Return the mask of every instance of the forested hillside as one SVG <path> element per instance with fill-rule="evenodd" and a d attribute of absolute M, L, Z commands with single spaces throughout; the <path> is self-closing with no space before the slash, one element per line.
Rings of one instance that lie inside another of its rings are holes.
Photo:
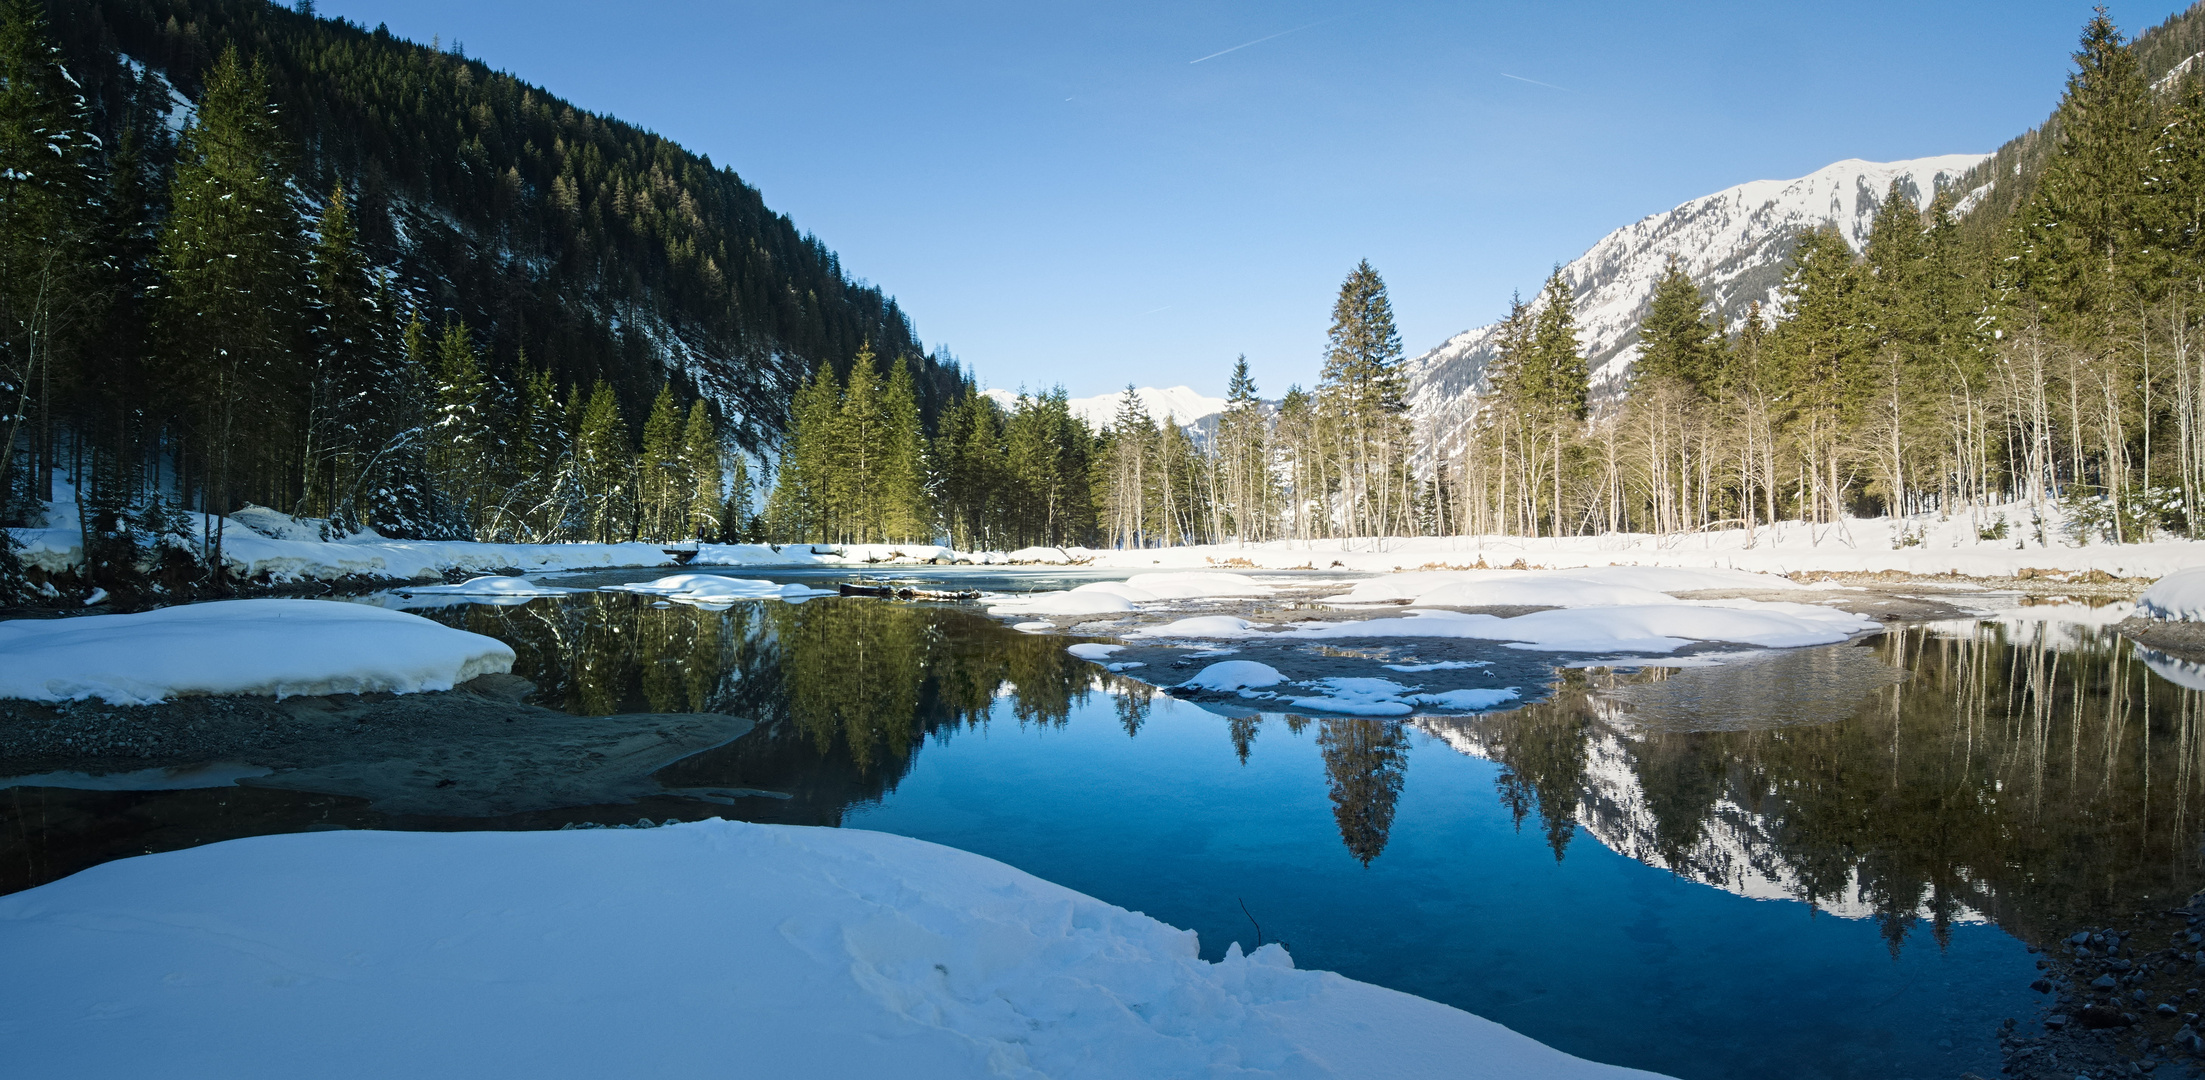
<path fill-rule="evenodd" d="M 395 292 L 422 306 L 431 323 L 454 317 L 470 324 L 500 371 L 523 349 L 563 383 L 608 378 L 633 416 L 668 375 L 710 400 L 753 446 L 779 426 L 790 394 L 823 358 L 845 365 L 867 341 L 882 355 L 920 357 L 922 349 L 906 316 L 879 289 L 848 279 L 834 253 L 765 203 L 732 169 L 621 120 L 581 111 L 546 90 L 457 54 L 257 0 L 91 0 L 49 4 L 55 35 L 90 102 L 95 133 L 110 141 L 131 128 L 150 165 L 167 164 L 178 104 L 169 91 L 197 101 L 211 65 L 228 48 L 263 66 L 287 167 L 303 194 L 317 201 L 341 181 L 354 193 L 358 242 L 370 264 L 393 269 Z M 921 388 L 930 412 L 956 384 L 954 375 L 922 362 Z"/>
<path fill-rule="evenodd" d="M 155 501 L 221 513 L 249 501 L 406 535 L 631 535 L 645 518 L 651 468 L 721 477 L 733 449 L 777 446 L 791 396 L 824 362 L 846 369 L 860 349 L 909 362 L 922 416 L 964 392 L 959 372 L 924 354 L 908 320 L 880 290 L 847 277 L 832 251 L 773 211 L 735 173 L 637 127 L 576 109 L 545 91 L 461 55 L 257 0 L 128 0 L 64 4 L 8 0 L 0 17 L 0 379 L 6 392 L 0 511 L 19 524 L 49 495 L 56 467 L 98 489 L 114 528 Z M 643 421 L 688 415 L 712 466 L 633 463 L 668 437 Z"/>

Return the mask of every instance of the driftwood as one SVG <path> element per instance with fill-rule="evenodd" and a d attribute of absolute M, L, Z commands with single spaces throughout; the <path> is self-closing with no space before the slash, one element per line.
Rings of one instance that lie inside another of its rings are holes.
<path fill-rule="evenodd" d="M 982 594 L 977 590 L 924 590 L 909 586 L 867 585 L 844 582 L 838 585 L 839 595 L 847 597 L 870 597 L 909 600 L 937 600 L 958 601 L 978 599 Z"/>

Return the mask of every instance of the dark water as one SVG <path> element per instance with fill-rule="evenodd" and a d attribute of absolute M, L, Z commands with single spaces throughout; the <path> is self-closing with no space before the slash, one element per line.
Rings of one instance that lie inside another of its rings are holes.
<path fill-rule="evenodd" d="M 0 864 L 45 867 L 41 878 L 99 859 L 241 835 L 319 827 L 552 828 L 575 822 L 719 816 L 888 830 L 961 847 L 1200 933 L 1206 957 L 1237 941 L 1284 940 L 1297 961 L 1463 1007 L 1578 1055 L 1692 1078 L 1996 1076 L 1996 1025 L 2040 1014 L 2031 944 L 2182 900 L 2204 883 L 2199 694 L 2155 674 L 2142 651 L 2105 632 L 2028 619 L 1922 627 L 1717 669 L 1566 672 L 1545 701 L 1469 719 L 1385 720 L 1215 715 L 1066 655 L 1063 637 L 1018 634 L 958 607 L 834 599 L 698 610 L 625 595 L 594 594 L 508 606 L 465 605 L 424 613 L 513 643 L 541 702 L 582 715 L 713 710 L 760 720 L 753 733 L 664 769 L 666 787 L 770 791 L 722 805 L 673 796 L 492 819 L 388 817 L 347 798 L 241 787 L 163 793 L 14 789 L 0 795 Z"/>

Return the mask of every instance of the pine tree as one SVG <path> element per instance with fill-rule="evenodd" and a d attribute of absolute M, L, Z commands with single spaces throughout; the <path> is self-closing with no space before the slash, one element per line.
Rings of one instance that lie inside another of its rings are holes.
<path fill-rule="evenodd" d="M 2145 189 L 2157 127 L 2151 90 L 2120 33 L 2101 6 L 2085 26 L 2071 76 L 2055 119 L 2059 135 L 2030 205 L 2020 219 L 2025 283 L 2058 324 L 2078 333 L 2085 327 L 2100 333 L 2126 293 L 2138 286 L 2139 254 L 2146 240 Z"/>
<path fill-rule="evenodd" d="M 1639 353 L 1632 369 L 1635 379 L 1673 379 L 1701 397 L 1713 397 L 1718 369 L 1720 327 L 1708 313 L 1705 297 L 1674 257 L 1670 258 L 1651 296 L 1647 313 L 1638 328 Z"/>
<path fill-rule="evenodd" d="M 363 487 L 364 474 L 390 436 L 386 419 L 400 404 L 384 398 L 388 384 L 384 313 L 376 307 L 375 285 L 358 246 L 345 188 L 340 184 L 333 189 L 320 220 L 309 264 L 307 363 L 308 410 L 301 485 L 308 512 L 330 516 L 343 526 L 360 520 L 353 502 Z"/>
<path fill-rule="evenodd" d="M 687 518 L 678 536 L 710 537 L 717 531 L 720 542 L 735 542 L 739 536 L 726 533 L 721 526 L 723 507 L 723 486 L 727 477 L 722 462 L 724 451 L 705 402 L 701 398 L 691 404 L 682 435 L 681 471 L 688 483 Z M 729 502 L 739 501 L 739 494 Z"/>
<path fill-rule="evenodd" d="M 691 491 L 682 460 L 682 427 L 670 384 L 662 384 L 646 420 L 637 473 L 640 517 L 639 527 L 652 539 L 675 540 L 687 529 L 687 502 Z"/>
<path fill-rule="evenodd" d="M 51 405 L 59 370 L 99 295 L 87 289 L 98 270 L 92 215 L 94 141 L 88 131 L 89 113 L 48 32 L 43 4 L 36 0 L 6 0 L 0 7 L 0 518 L 7 514 L 18 440 L 28 423 L 35 452 L 27 493 L 41 499 L 50 497 L 50 468 L 54 463 Z"/>
<path fill-rule="evenodd" d="M 428 462 L 463 533 L 471 538 L 484 536 L 493 515 L 503 447 L 496 407 L 496 391 L 484 370 L 468 326 L 456 321 L 448 323 L 436 344 L 435 402 L 427 431 Z"/>
<path fill-rule="evenodd" d="M 208 510 L 225 514 L 249 493 L 240 489 L 237 465 L 269 459 L 282 436 L 292 429 L 298 367 L 293 344 L 300 319 L 302 254 L 298 249 L 299 216 L 285 189 L 285 149 L 268 97 L 265 72 L 258 64 L 248 67 L 233 47 L 209 70 L 195 119 L 183 134 L 170 189 L 170 211 L 159 240 L 164 282 L 159 315 L 169 387 L 190 403 L 207 473 L 203 503 Z M 223 574 L 219 517 L 208 556 L 218 578 Z"/>
<path fill-rule="evenodd" d="M 635 525 L 635 456 L 613 387 L 600 380 L 587 398 L 575 440 L 578 477 L 589 540 L 608 543 L 631 539 Z"/>
<path fill-rule="evenodd" d="M 1344 480 L 1346 524 L 1361 536 L 1381 536 L 1407 514 L 1405 389 L 1400 369 L 1402 350 L 1383 280 L 1365 259 L 1344 280 L 1334 307 L 1325 362 L 1317 396 L 1320 417 L 1339 431 L 1337 474 Z"/>
<path fill-rule="evenodd" d="M 1843 515 L 1849 483 L 1845 462 L 1849 452 L 1849 436 L 1867 385 L 1863 277 L 1845 240 L 1831 227 L 1803 233 L 1795 246 L 1792 264 L 1781 290 L 1789 314 L 1776 328 L 1771 345 L 1783 367 L 1783 382 L 1788 391 L 1787 425 L 1804 453 L 1809 498 L 1802 508 L 1821 521 L 1836 521 Z"/>
<path fill-rule="evenodd" d="M 833 541 L 832 531 L 840 526 L 834 509 L 833 472 L 841 398 L 840 384 L 831 365 L 821 362 L 811 383 L 798 389 L 791 402 L 790 423 L 784 439 L 777 480 L 769 500 L 767 513 L 773 533 L 786 541 Z"/>
<path fill-rule="evenodd" d="M 910 363 L 898 358 L 881 399 L 883 428 L 882 456 L 876 469 L 878 477 L 875 489 L 880 505 L 879 517 L 882 539 L 893 541 L 926 541 L 933 538 L 932 515 L 924 482 L 927 475 L 926 444 Z"/>
<path fill-rule="evenodd" d="M 1267 426 L 1257 389 L 1244 355 L 1237 358 L 1228 385 L 1226 410 L 1217 423 L 1218 460 L 1223 478 L 1221 498 L 1229 517 L 1232 534 L 1247 543 L 1270 539 L 1273 486 L 1268 463 Z"/>

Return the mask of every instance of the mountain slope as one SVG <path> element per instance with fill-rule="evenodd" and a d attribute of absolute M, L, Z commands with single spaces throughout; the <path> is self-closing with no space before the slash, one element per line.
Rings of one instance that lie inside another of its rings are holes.
<path fill-rule="evenodd" d="M 845 368 L 861 346 L 919 361 L 921 394 L 929 413 L 958 386 L 957 373 L 927 357 L 907 317 L 883 291 L 847 276 L 833 251 L 768 206 L 734 171 L 630 123 L 582 111 L 542 88 L 459 55 L 259 0 L 87 0 L 49 5 L 53 25 L 107 140 L 131 131 L 156 174 L 171 157 L 184 114 L 177 99 L 196 97 L 204 73 L 226 47 L 264 65 L 303 201 L 321 200 L 340 180 L 356 200 L 361 243 L 430 323 L 461 318 L 490 346 L 494 370 L 507 371 L 522 350 L 564 382 L 611 381 L 631 419 L 640 415 L 664 380 L 710 399 L 746 444 L 756 448 L 776 438 L 792 389 L 824 360 Z"/>
<path fill-rule="evenodd" d="M 1562 269 L 1577 298 L 1580 334 L 1596 394 L 1618 392 L 1636 356 L 1636 328 L 1668 259 L 1673 256 L 1720 308 L 1726 322 L 1735 323 L 1755 301 L 1768 304 L 1798 234 L 1826 224 L 1836 224 L 1856 250 L 1864 247 L 1877 206 L 1895 180 L 1925 209 L 1938 192 L 1952 186 L 1985 155 L 1948 155 L 1891 163 L 1844 160 L 1797 179 L 1754 181 L 1711 194 L 1613 231 Z M 1444 437 L 1466 420 L 1493 352 L 1498 323 L 1470 329 L 1407 362 L 1411 407 L 1418 419 L 1433 422 Z"/>

